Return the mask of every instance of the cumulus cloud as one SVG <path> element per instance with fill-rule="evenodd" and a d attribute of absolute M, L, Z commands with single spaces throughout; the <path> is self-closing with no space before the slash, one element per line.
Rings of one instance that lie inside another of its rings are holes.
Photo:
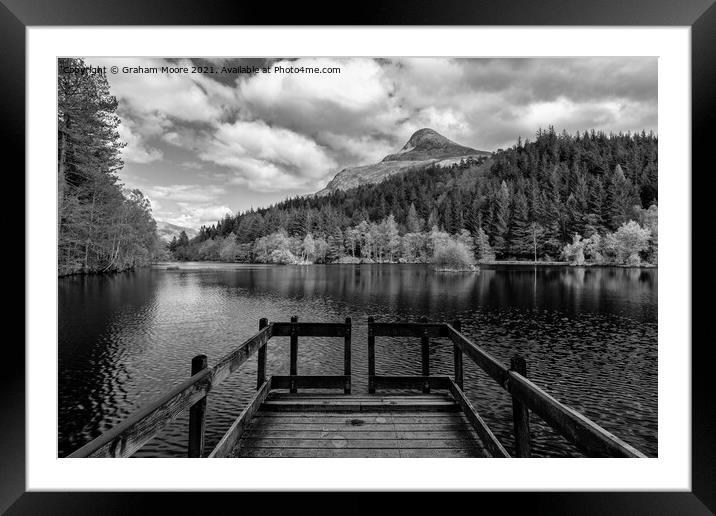
<path fill-rule="evenodd" d="M 110 66 L 119 64 L 120 72 L 108 76 L 112 92 L 129 110 L 143 118 L 150 118 L 157 115 L 187 122 L 196 122 L 213 123 L 230 114 L 236 107 L 236 92 L 234 88 L 220 83 L 203 74 L 122 72 L 122 68 L 137 69 L 161 68 L 163 66 L 192 66 L 191 62 L 187 60 L 171 62 L 165 59 L 151 58 L 137 58 L 127 59 L 107 58 L 89 60 L 94 64 Z"/>
<path fill-rule="evenodd" d="M 232 124 L 221 124 L 209 140 L 205 142 L 199 156 L 202 160 L 212 162 L 230 169 L 234 175 L 232 181 L 235 184 L 245 185 L 256 191 L 272 191 L 293 189 L 313 184 L 330 170 L 335 168 L 336 164 L 316 142 L 309 138 L 284 128 L 271 127 L 262 121 L 237 121 Z"/>
<path fill-rule="evenodd" d="M 234 214 L 233 210 L 222 202 L 222 198 L 227 194 L 225 187 L 215 185 L 187 184 L 172 184 L 170 185 L 156 185 L 144 187 L 143 191 L 150 201 L 157 219 L 184 227 L 197 228 L 203 225 L 210 225 L 221 219 L 227 214 Z"/>
<path fill-rule="evenodd" d="M 148 187 L 146 193 L 150 198 L 164 199 L 180 203 L 180 202 L 209 203 L 216 201 L 218 197 L 226 193 L 225 188 L 215 185 L 177 184 L 163 186 L 159 185 Z"/>
<path fill-rule="evenodd" d="M 194 228 L 198 228 L 202 226 L 209 226 L 224 218 L 225 214 L 233 215 L 234 213 L 230 207 L 226 206 L 199 207 L 188 204 L 181 204 L 179 213 L 170 213 L 164 216 L 161 220 L 180 226 Z"/>
<path fill-rule="evenodd" d="M 408 113 L 400 107 L 399 100 L 394 98 L 395 84 L 385 72 L 385 67 L 378 61 L 371 59 L 304 58 L 290 61 L 282 60 L 275 62 L 272 66 L 291 67 L 339 67 L 342 72 L 333 74 L 301 74 L 285 73 L 259 74 L 240 81 L 239 85 L 240 97 L 246 108 L 253 116 L 269 123 L 282 126 L 303 134 L 327 133 L 360 136 L 375 133 L 385 134 L 387 128 L 394 125 Z"/>
<path fill-rule="evenodd" d="M 125 123 L 120 123 L 118 130 L 121 140 L 127 144 L 122 150 L 122 157 L 125 162 L 144 164 L 161 160 L 163 157 L 163 152 L 157 148 L 153 148 L 147 145 L 139 134 L 135 132 Z"/>

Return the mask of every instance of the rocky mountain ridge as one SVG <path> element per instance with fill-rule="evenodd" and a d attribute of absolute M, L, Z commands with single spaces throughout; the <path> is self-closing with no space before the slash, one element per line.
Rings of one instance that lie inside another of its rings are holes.
<path fill-rule="evenodd" d="M 428 128 L 424 128 L 415 132 L 398 153 L 386 155 L 379 163 L 354 167 L 346 168 L 337 173 L 324 189 L 318 192 L 317 195 L 324 195 L 336 190 L 345 190 L 367 184 L 379 183 L 394 174 L 423 169 L 432 166 L 449 166 L 464 159 L 478 159 L 489 156 L 491 152 L 478 150 L 461 145 Z"/>

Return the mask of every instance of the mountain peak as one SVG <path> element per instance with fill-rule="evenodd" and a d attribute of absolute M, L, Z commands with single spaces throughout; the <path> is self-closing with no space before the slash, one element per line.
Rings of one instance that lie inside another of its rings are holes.
<path fill-rule="evenodd" d="M 480 153 L 480 151 L 460 145 L 443 136 L 432 129 L 428 128 L 422 128 L 414 133 L 399 152 L 387 156 L 381 161 L 419 161 L 429 159 L 436 159 L 446 157 L 454 157 L 471 155 Z"/>
<path fill-rule="evenodd" d="M 430 128 L 422 128 L 413 133 L 406 145 L 416 145 L 420 143 L 428 142 L 432 140 L 445 141 L 449 141 L 448 139 L 440 134 L 434 130 Z"/>
<path fill-rule="evenodd" d="M 422 128 L 412 134 L 407 143 L 397 153 L 388 155 L 378 163 L 342 169 L 318 195 L 323 195 L 335 190 L 345 190 L 366 184 L 373 184 L 378 183 L 395 174 L 415 170 L 425 169 L 430 166 L 449 166 L 459 162 L 464 159 L 483 159 L 489 156 L 490 152 L 477 150 L 456 143 L 443 136 L 430 128 Z"/>

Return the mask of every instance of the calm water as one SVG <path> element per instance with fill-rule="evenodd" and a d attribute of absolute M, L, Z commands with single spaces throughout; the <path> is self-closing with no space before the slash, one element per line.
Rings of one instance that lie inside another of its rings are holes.
<path fill-rule="evenodd" d="M 420 265 L 253 266 L 230 264 L 181 264 L 181 270 L 166 270 L 166 265 L 118 275 L 62 278 L 59 282 L 59 455 L 66 455 L 189 375 L 192 356 L 207 353 L 211 365 L 257 330 L 259 317 L 287 321 L 292 314 L 304 321 L 341 321 L 347 316 L 354 318 L 353 355 L 354 393 L 367 390 L 367 351 L 366 318 L 373 314 L 378 321 L 415 320 L 424 314 L 434 321 L 462 319 L 463 332 L 505 364 L 517 352 L 528 360 L 528 376 L 558 399 L 580 411 L 648 455 L 657 455 L 657 271 L 615 268 L 525 267 L 483 267 L 479 273 L 438 274 Z M 207 425 L 207 449 L 212 449 L 255 390 L 256 356 L 210 394 Z M 502 442 L 512 449 L 510 398 L 468 359 L 465 360 L 465 390 Z M 342 374 L 342 339 L 301 339 L 299 343 L 298 374 Z M 377 338 L 377 374 L 420 374 L 420 344 L 413 339 Z M 137 456 L 185 456 L 188 414 L 183 414 L 173 425 L 139 452 Z M 533 415 L 534 454 L 545 456 L 580 456 Z M 268 346 L 268 374 L 288 374 L 288 338 L 273 338 Z M 442 339 L 431 343 L 431 373 L 452 375 L 452 345 Z"/>

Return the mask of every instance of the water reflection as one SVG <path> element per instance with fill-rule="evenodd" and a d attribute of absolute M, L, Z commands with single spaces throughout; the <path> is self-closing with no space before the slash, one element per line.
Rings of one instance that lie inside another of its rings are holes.
<path fill-rule="evenodd" d="M 584 412 L 611 431 L 651 455 L 656 455 L 657 291 L 657 271 L 618 268 L 504 267 L 483 268 L 479 273 L 435 273 L 429 267 L 409 265 L 269 266 L 186 264 L 178 271 L 162 267 L 106 277 L 68 278 L 59 281 L 59 448 L 64 456 L 188 375 L 192 355 L 204 352 L 212 363 L 254 332 L 260 317 L 283 321 L 295 313 L 303 320 L 340 320 L 350 315 L 354 322 L 353 372 L 356 390 L 365 389 L 367 373 L 365 319 L 372 314 L 382 320 L 413 319 L 425 314 L 433 320 L 461 319 L 464 333 L 505 363 L 517 351 L 527 357 L 530 376 L 559 399 Z M 255 388 L 254 360 L 211 394 L 206 444 L 213 446 Z M 508 397 L 476 368 L 466 362 L 465 382 L 468 394 L 502 440 L 511 446 L 511 409 Z M 304 339 L 300 341 L 299 372 L 307 374 L 339 374 L 342 368 L 341 339 Z M 378 339 L 377 366 L 379 374 L 418 374 L 420 367 L 418 347 L 409 339 Z M 139 454 L 178 456 L 185 454 L 186 414 Z M 535 450 L 540 455 L 576 455 L 576 451 L 556 445 L 550 430 L 535 420 Z M 267 362 L 270 372 L 284 375 L 288 369 L 287 338 L 271 340 Z M 431 369 L 437 374 L 452 373 L 452 346 L 436 340 L 431 349 Z"/>

